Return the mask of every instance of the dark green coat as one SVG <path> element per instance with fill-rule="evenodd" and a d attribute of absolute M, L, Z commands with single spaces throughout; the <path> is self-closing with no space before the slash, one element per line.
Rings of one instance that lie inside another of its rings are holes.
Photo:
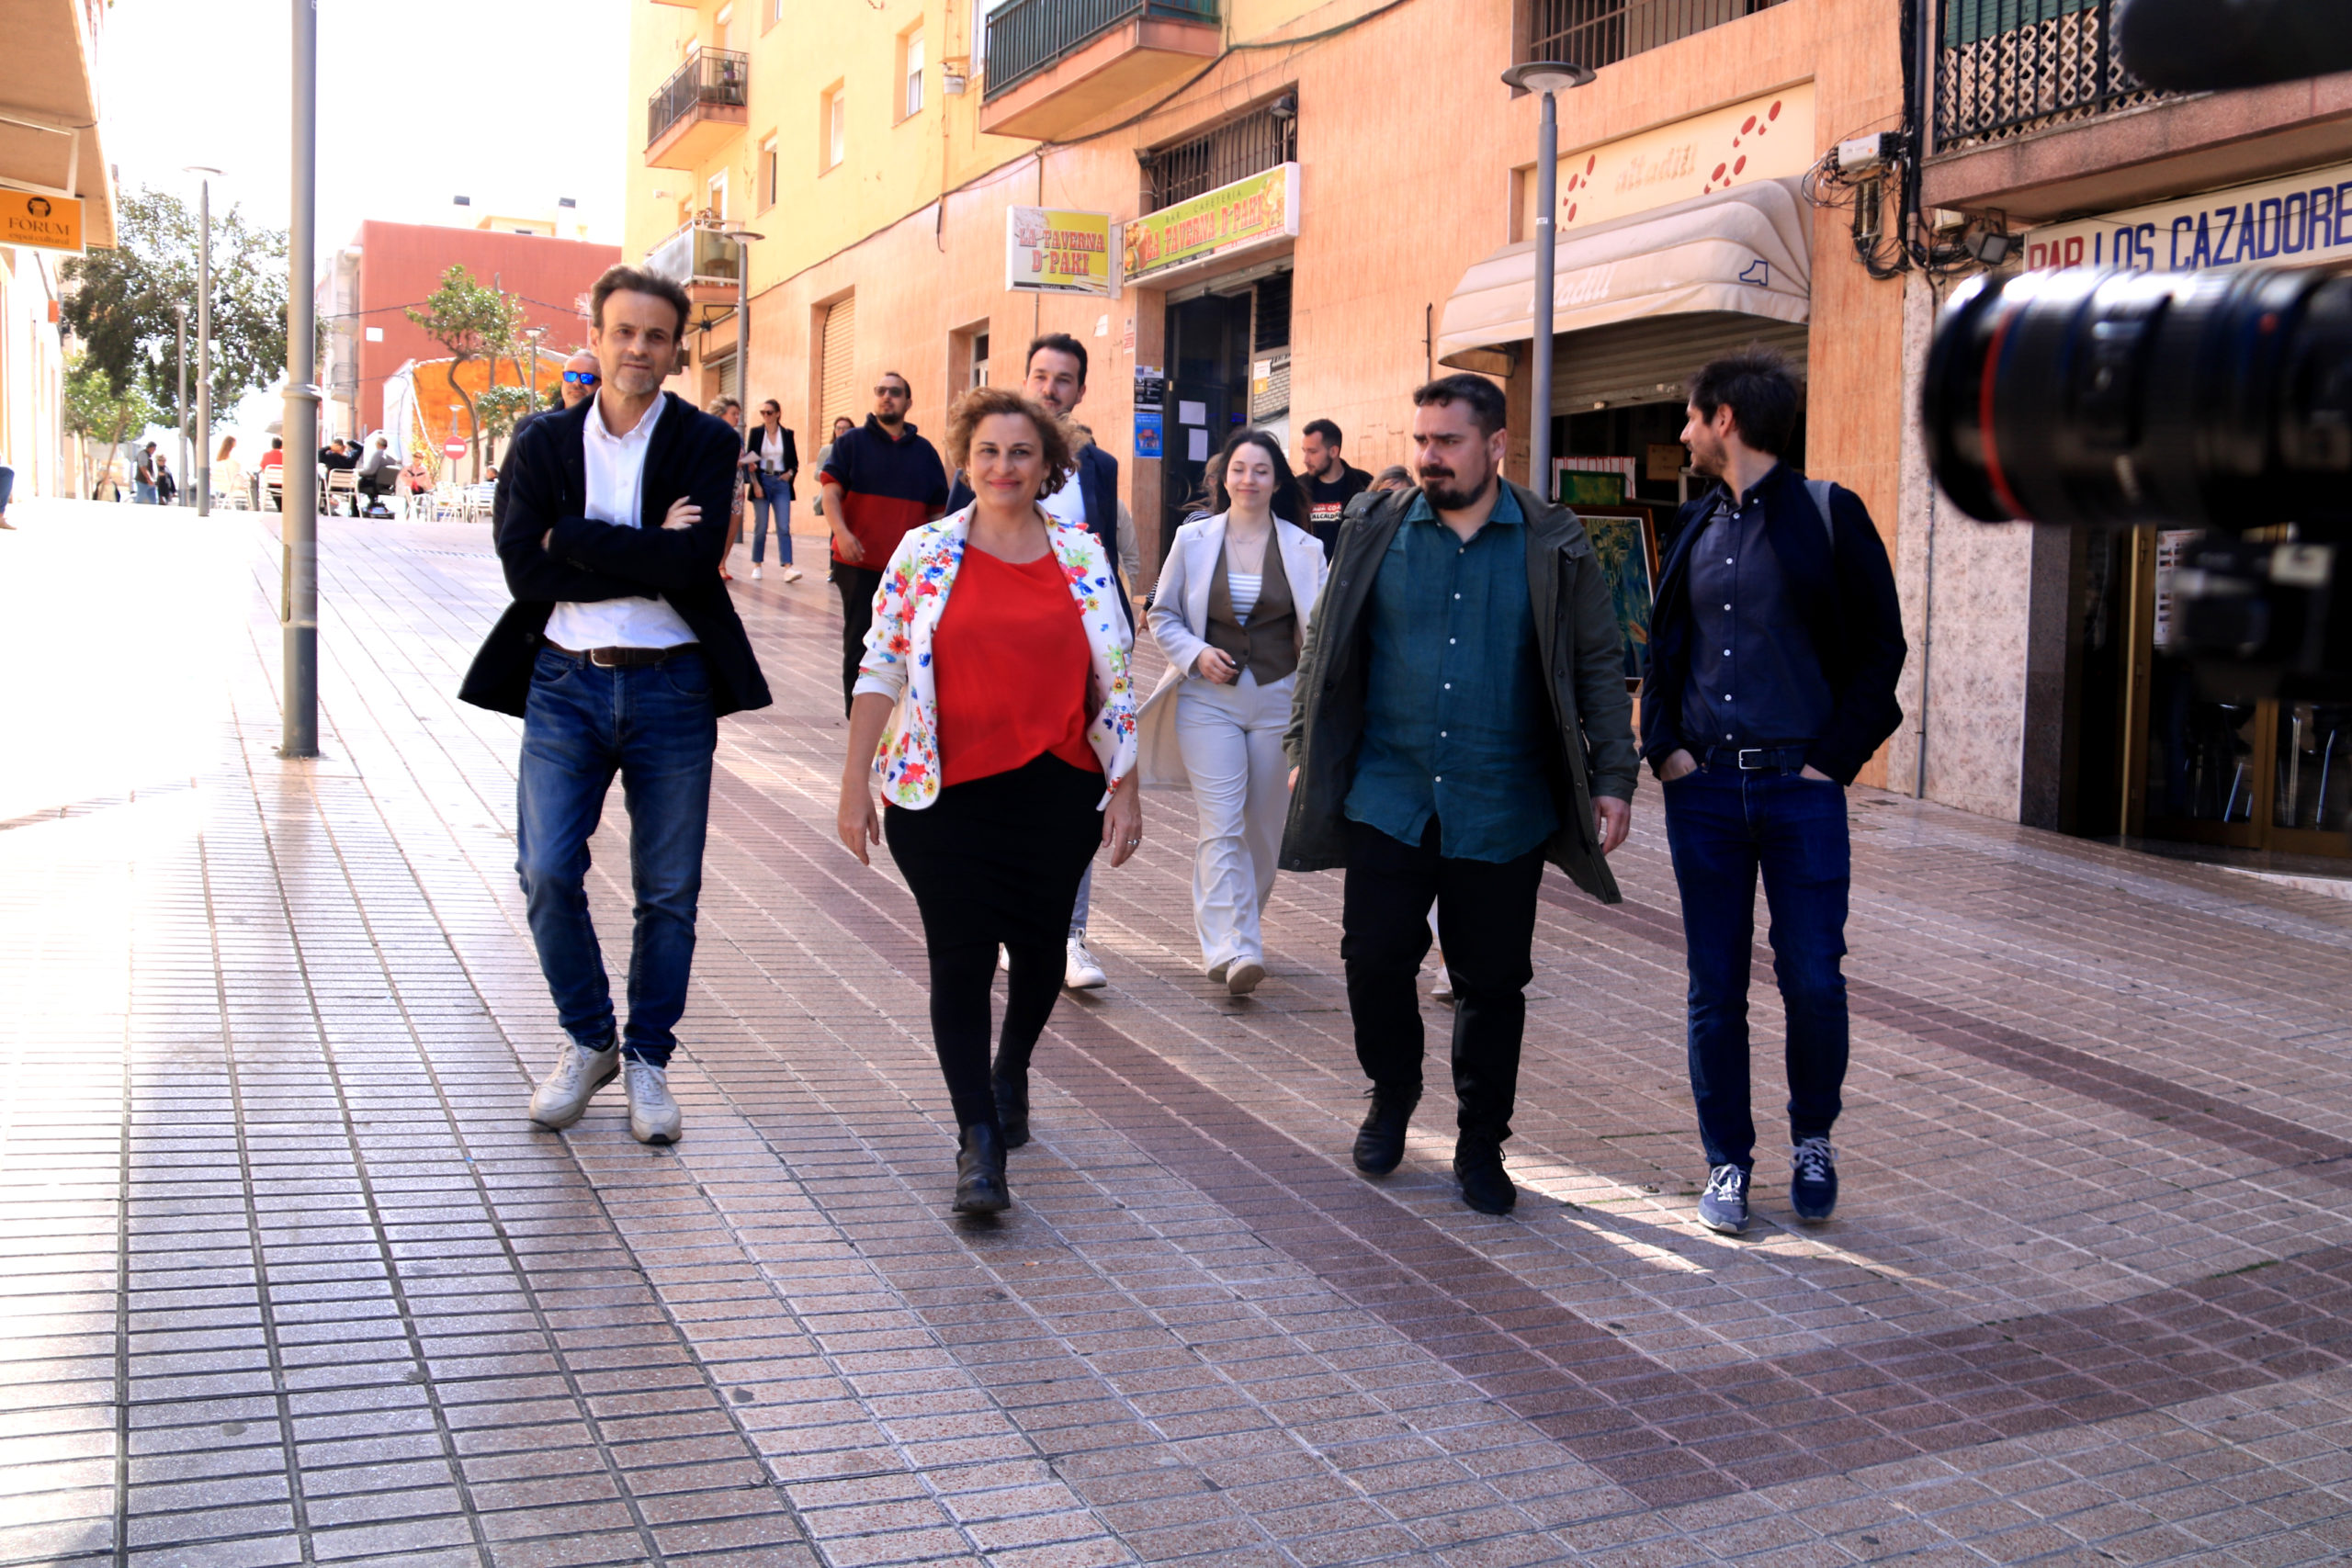
<path fill-rule="evenodd" d="M 1592 548 L 1576 515 L 1511 485 L 1526 522 L 1527 575 L 1538 654 L 1550 677 L 1546 686 L 1556 743 L 1548 779 L 1561 827 L 1545 847 L 1545 857 L 1585 890 L 1606 903 L 1622 897 L 1595 838 L 1594 795 L 1632 800 L 1637 766 L 1620 632 L 1611 592 Z M 1347 519 L 1306 640 L 1284 748 L 1299 773 L 1291 798 L 1281 856 L 1284 870 L 1315 871 L 1345 865 L 1347 836 L 1343 815 L 1364 721 L 1368 649 L 1366 609 L 1377 570 L 1404 517 L 1411 492 L 1394 492 Z"/>

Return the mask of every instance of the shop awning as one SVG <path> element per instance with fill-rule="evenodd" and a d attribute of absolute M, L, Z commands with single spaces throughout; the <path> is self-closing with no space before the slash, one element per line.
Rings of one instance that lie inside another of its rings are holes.
<path fill-rule="evenodd" d="M 1693 312 L 1736 312 L 1799 324 L 1809 319 L 1811 214 L 1792 179 L 1757 182 L 1561 234 L 1555 243 L 1555 333 L 1567 333 L 1618 322 Z M 1437 345 L 1439 362 L 1451 367 L 1508 375 L 1514 346 L 1532 340 L 1535 243 L 1507 246 L 1470 267 L 1443 309 Z"/>

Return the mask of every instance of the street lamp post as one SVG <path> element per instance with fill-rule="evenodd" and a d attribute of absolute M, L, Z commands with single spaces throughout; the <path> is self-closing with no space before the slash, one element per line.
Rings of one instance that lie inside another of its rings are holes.
<path fill-rule="evenodd" d="M 1535 277 L 1532 319 L 1530 457 L 1530 487 L 1546 501 L 1554 499 L 1550 472 L 1553 383 L 1557 176 L 1556 96 L 1561 92 L 1589 84 L 1595 78 L 1591 68 L 1574 62 L 1539 61 L 1518 64 L 1503 73 L 1503 80 L 1515 89 L 1541 94 L 1535 234 Z"/>
<path fill-rule="evenodd" d="M 283 709 L 280 756 L 291 760 L 319 756 L 317 537 L 319 423 L 322 394 L 316 380 L 316 0 L 291 0 L 288 370 L 282 426 L 286 446 L 281 484 Z"/>
<path fill-rule="evenodd" d="M 548 329 L 543 325 L 526 329 L 525 334 L 529 342 L 529 375 L 528 385 L 531 403 L 537 405 L 541 399 L 537 378 L 539 347 Z"/>
<path fill-rule="evenodd" d="M 754 424 L 750 411 L 748 364 L 750 338 L 748 273 L 749 243 L 766 236 L 739 228 L 727 231 L 735 243 L 735 258 L 737 276 L 737 346 L 735 361 L 741 423 L 741 447 L 749 451 Z"/>
<path fill-rule="evenodd" d="M 187 306 L 183 301 L 175 303 L 176 321 L 175 374 L 176 378 L 175 423 L 177 436 L 175 454 L 180 459 L 178 474 L 184 483 L 190 476 L 187 442 L 187 384 L 186 349 L 187 345 Z M 177 502 L 181 506 L 188 503 L 184 491 Z"/>
<path fill-rule="evenodd" d="M 211 428 L 210 298 L 211 294 L 210 231 L 209 197 L 209 178 L 223 172 L 217 168 L 192 164 L 185 171 L 200 176 L 200 232 L 198 315 L 198 432 L 197 445 L 197 511 L 199 517 L 209 516 L 211 462 L 209 434 Z"/>

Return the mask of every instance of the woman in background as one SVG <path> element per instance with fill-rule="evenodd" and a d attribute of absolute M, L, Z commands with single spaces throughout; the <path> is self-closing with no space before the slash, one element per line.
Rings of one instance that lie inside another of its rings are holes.
<path fill-rule="evenodd" d="M 1303 527 L 1307 503 L 1275 438 L 1252 428 L 1232 436 L 1210 471 L 1216 513 L 1178 529 L 1147 618 L 1170 666 L 1139 718 L 1145 782 L 1188 784 L 1199 815 L 1193 884 L 1197 931 L 1206 972 L 1235 996 L 1250 994 L 1266 976 L 1260 916 L 1273 882 L 1288 797 L 1289 765 L 1283 749 L 1300 654 L 1326 568 L 1321 544 Z"/>

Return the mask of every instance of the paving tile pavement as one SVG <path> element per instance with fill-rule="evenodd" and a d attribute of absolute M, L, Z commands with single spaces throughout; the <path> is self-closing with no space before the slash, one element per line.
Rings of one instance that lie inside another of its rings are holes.
<path fill-rule="evenodd" d="M 1679 1063 L 1680 929 L 1654 791 L 1640 797 L 1617 910 L 1546 882 L 1508 1219 L 1460 1208 L 1438 1092 L 1396 1176 L 1367 1183 L 1345 1159 L 1362 1101 L 1337 971 L 1337 877 L 1283 878 L 1268 918 L 1270 980 L 1238 1001 L 1201 977 L 1189 918 L 1189 800 L 1154 795 L 1139 859 L 1098 879 L 1093 935 L 1112 987 L 1061 1005 L 1038 1057 L 1035 1144 L 1013 1156 L 1017 1209 L 995 1224 L 947 1213 L 954 1135 L 929 1045 L 918 922 L 892 870 L 859 868 L 830 833 L 840 757 L 836 605 L 821 577 L 736 585 L 778 704 L 723 724 L 695 986 L 674 1072 L 688 1136 L 669 1151 L 637 1146 L 612 1094 L 564 1135 L 524 1120 L 528 1084 L 560 1045 L 511 871 L 515 723 L 457 703 L 457 678 L 504 598 L 480 528 L 324 522 L 324 760 L 277 760 L 276 541 L 264 524 L 36 502 L 0 564 L 0 1027 L 11 1089 L 0 1122 L 0 1563 L 1005 1563 L 2310 1562 L 2352 1551 L 2352 905 L 1855 790 L 1854 1065 L 1839 1140 L 1846 1206 L 1819 1230 L 1787 1224 L 1781 1170 L 1763 1151 L 1758 1232 L 1734 1243 L 1693 1224 L 1699 1162 Z M 627 929 L 627 828 L 616 800 L 596 841 L 595 914 L 608 942 Z M 1755 998 L 1763 1106 L 1781 1021 L 1768 983 Z M 115 629 L 93 640 L 83 604 L 104 581 Z"/>

